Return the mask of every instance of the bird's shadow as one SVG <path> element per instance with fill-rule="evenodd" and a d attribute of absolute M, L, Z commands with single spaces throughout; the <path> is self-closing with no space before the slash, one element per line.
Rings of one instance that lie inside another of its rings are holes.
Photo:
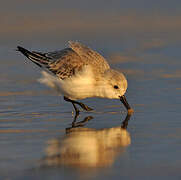
<path fill-rule="evenodd" d="M 66 133 L 68 133 L 71 129 L 85 126 L 87 122 L 93 119 L 95 118 L 93 116 L 89 116 L 85 117 L 82 121 L 77 121 L 77 117 L 79 116 L 75 115 L 73 120 L 71 126 L 66 128 L 65 131 L 66 129 Z M 128 121 L 130 120 L 132 114 L 127 113 L 127 114 L 125 118 L 122 122 L 121 124 L 121 128 L 127 129 L 128 125 Z"/>

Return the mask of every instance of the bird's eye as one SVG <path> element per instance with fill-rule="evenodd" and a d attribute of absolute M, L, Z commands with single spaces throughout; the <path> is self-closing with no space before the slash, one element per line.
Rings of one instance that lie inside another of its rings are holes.
<path fill-rule="evenodd" d="M 116 85 L 114 85 L 114 89 L 118 89 L 120 88 Z"/>

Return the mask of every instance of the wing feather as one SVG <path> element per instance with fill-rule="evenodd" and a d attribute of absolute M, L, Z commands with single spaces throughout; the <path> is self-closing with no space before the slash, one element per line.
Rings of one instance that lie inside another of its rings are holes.
<path fill-rule="evenodd" d="M 70 41 L 69 44 L 69 48 L 63 49 L 63 50 L 45 53 L 38 52 L 34 51 L 31 52 L 21 47 L 18 47 L 19 52 L 20 51 L 31 60 L 35 63 L 41 67 L 45 67 L 46 68 L 57 76 L 61 79 L 69 78 L 78 72 L 82 70 L 84 66 L 89 65 L 91 66 L 96 76 L 97 75 L 103 73 L 108 69 L 110 68 L 109 63 L 108 65 L 107 61 L 104 59 L 105 58 L 95 51 L 77 42 L 74 42 Z"/>
<path fill-rule="evenodd" d="M 110 68 L 109 64 L 107 62 L 104 57 L 95 51 L 88 47 L 78 42 L 69 41 L 69 45 L 71 49 L 72 48 L 84 61 L 86 61 L 94 67 L 101 72 L 101 73 Z"/>
<path fill-rule="evenodd" d="M 47 53 L 47 56 L 52 57 L 50 58 L 56 59 L 50 63 L 48 67 L 49 70 L 55 74 L 61 79 L 69 78 L 77 72 L 82 70 L 83 66 L 86 65 L 86 64 L 77 53 L 75 53 L 71 48 L 67 48 L 65 49 L 60 51 L 55 53 L 56 52 L 51 53 Z"/>

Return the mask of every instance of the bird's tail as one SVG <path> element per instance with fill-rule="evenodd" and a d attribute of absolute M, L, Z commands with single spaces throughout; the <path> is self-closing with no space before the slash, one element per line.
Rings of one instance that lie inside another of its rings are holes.
<path fill-rule="evenodd" d="M 51 59 L 51 58 L 46 56 L 45 54 L 39 52 L 31 51 L 33 52 L 26 50 L 28 49 L 22 48 L 24 47 L 17 46 L 17 51 L 19 51 L 29 59 L 40 67 L 45 66 L 47 66 L 49 63 Z"/>

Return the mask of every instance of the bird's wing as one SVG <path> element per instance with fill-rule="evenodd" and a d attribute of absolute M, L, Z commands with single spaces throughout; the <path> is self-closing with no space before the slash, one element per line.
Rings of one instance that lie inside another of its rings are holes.
<path fill-rule="evenodd" d="M 80 56 L 70 48 L 67 48 L 60 51 L 52 52 L 46 54 L 46 56 L 47 56 L 53 59 L 54 60 L 49 63 L 47 68 L 57 76 L 61 79 L 69 78 L 70 77 L 80 71 L 81 71 L 84 66 L 85 64 L 86 66 L 86 62 L 84 62 Z"/>
<path fill-rule="evenodd" d="M 79 55 L 82 59 L 82 60 L 88 62 L 86 63 L 93 65 L 91 66 L 96 67 L 102 72 L 103 72 L 111 67 L 109 65 L 107 62 L 104 58 L 104 57 L 100 55 L 100 54 L 86 46 L 81 44 L 82 43 L 77 42 L 69 41 L 69 47 Z"/>
<path fill-rule="evenodd" d="M 70 77 L 76 73 L 77 71 L 81 71 L 86 63 L 82 60 L 79 55 L 70 48 L 63 49 L 63 50 L 45 53 L 34 51 L 30 51 L 22 47 L 18 46 L 17 49 L 19 51 L 23 54 L 34 63 L 38 65 L 40 67 L 44 69 L 48 69 L 51 72 L 57 76 L 61 79 L 64 79 Z"/>
<path fill-rule="evenodd" d="M 108 63 L 107 62 L 100 54 L 85 46 L 77 42 L 74 42 L 70 41 L 69 44 L 69 48 L 64 49 L 59 51 L 44 53 L 33 51 L 32 52 L 18 46 L 18 50 L 21 52 L 28 58 L 36 64 L 41 67 L 46 68 L 57 76 L 61 79 L 69 78 L 70 77 L 78 72 L 82 70 L 85 65 L 90 65 L 95 73 L 95 74 L 100 73 L 105 73 L 103 72 L 110 68 Z"/>
<path fill-rule="evenodd" d="M 51 52 L 46 54 L 46 56 L 52 58 L 50 59 L 54 59 L 54 61 L 50 63 L 48 69 L 59 77 L 59 78 L 64 79 L 73 75 L 77 72 L 82 70 L 82 68 L 86 65 L 91 65 L 95 74 L 100 73 L 105 73 L 103 72 L 110 68 L 109 64 L 107 62 L 104 58 L 103 56 L 91 49 L 77 42 L 75 42 L 69 41 L 69 48 L 64 49 L 60 51 Z"/>

